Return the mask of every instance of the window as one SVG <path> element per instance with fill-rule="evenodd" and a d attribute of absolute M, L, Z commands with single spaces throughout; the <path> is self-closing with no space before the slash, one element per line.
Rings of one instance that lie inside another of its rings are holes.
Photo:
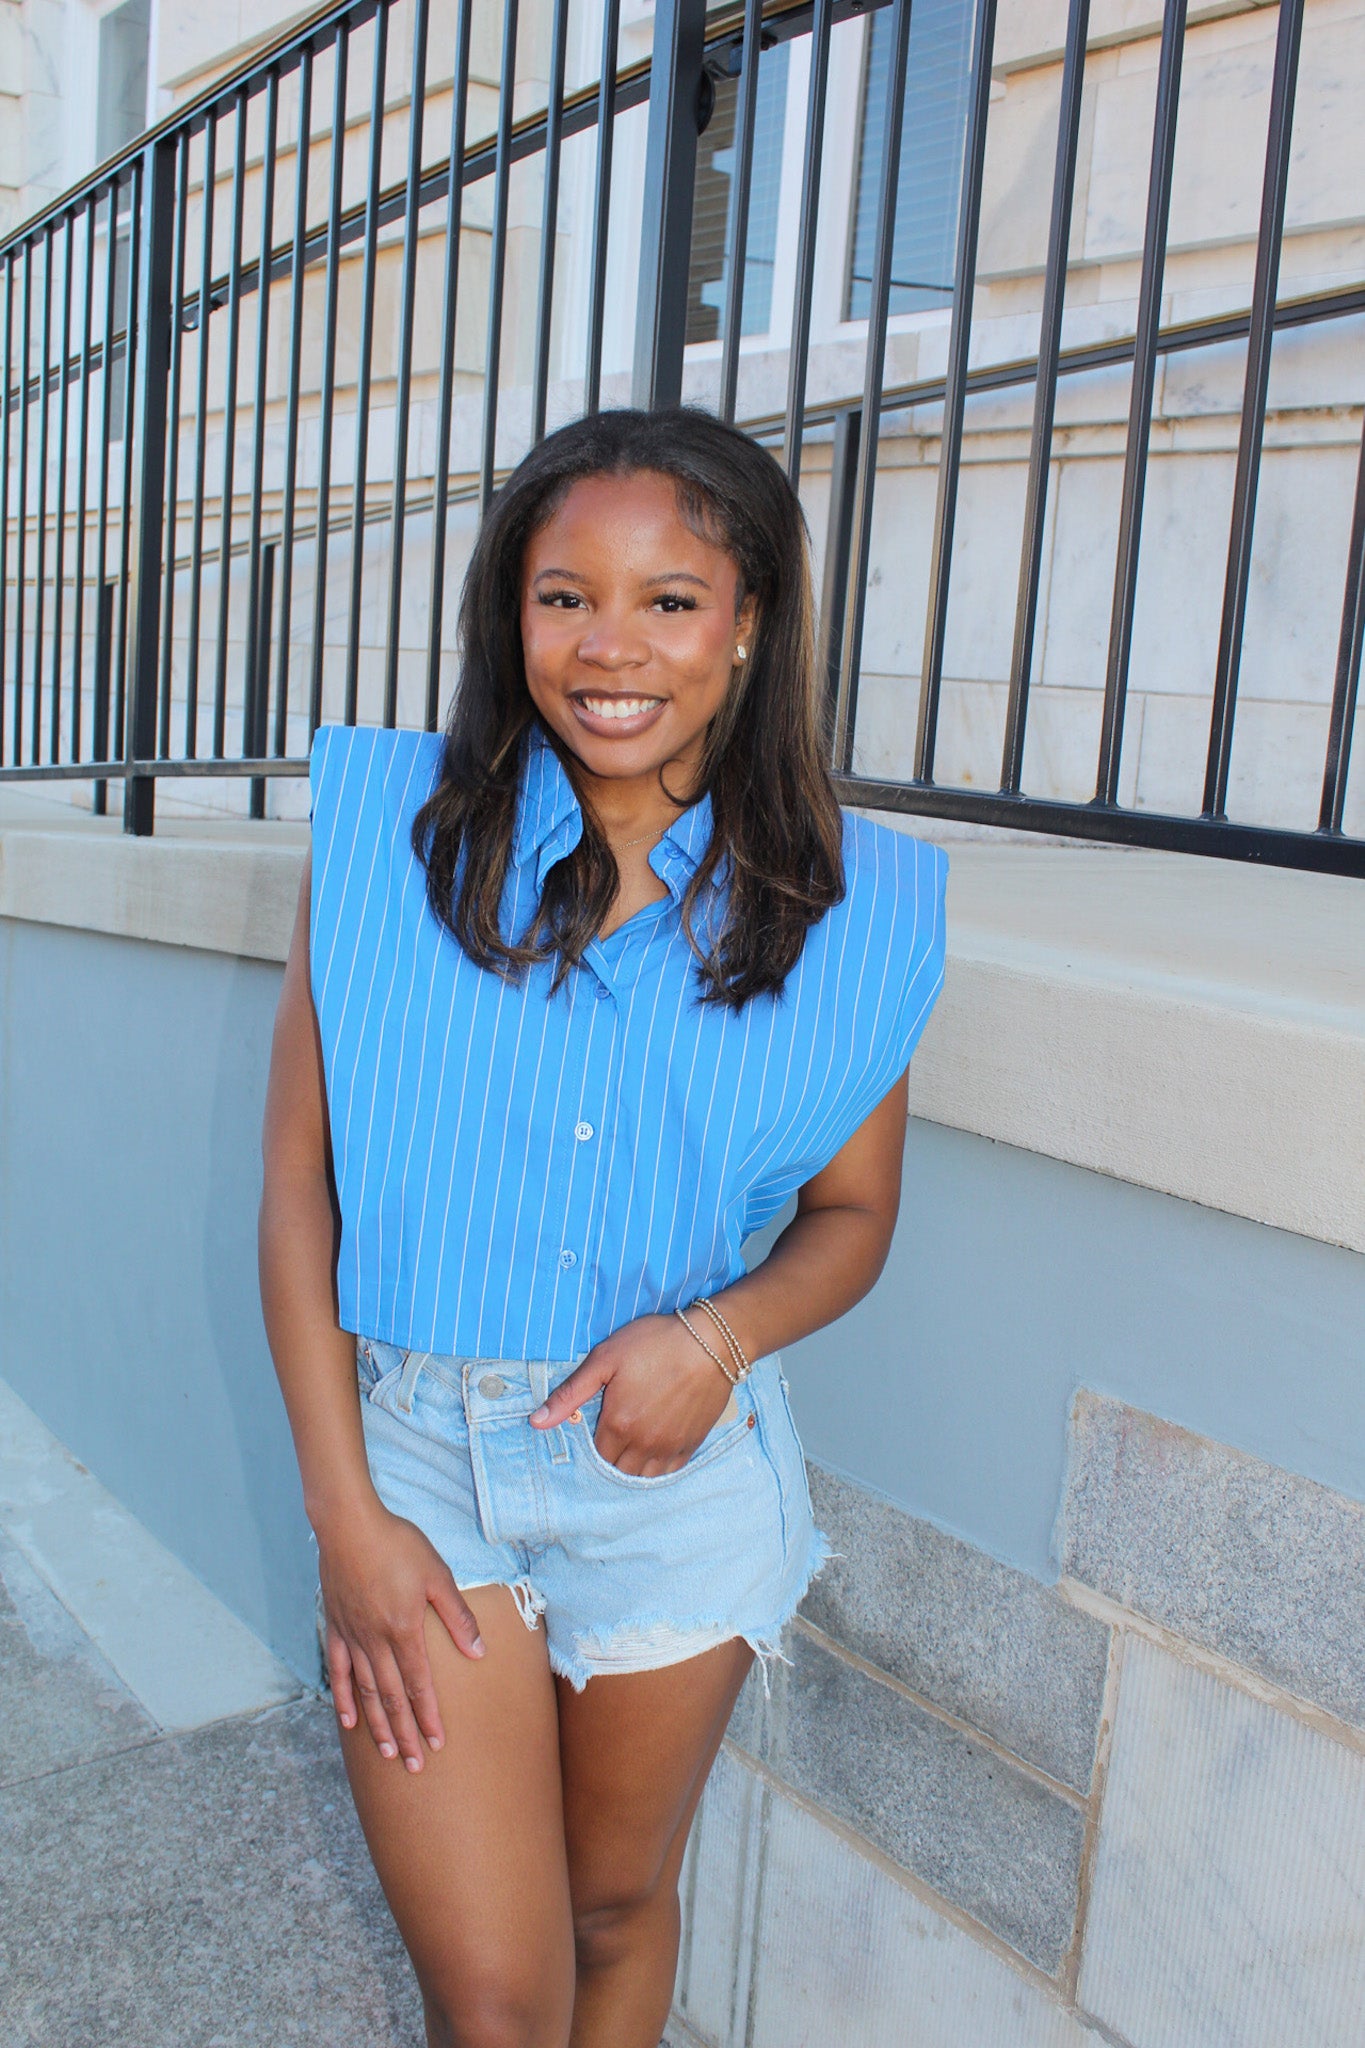
<path fill-rule="evenodd" d="M 100 17 L 98 28 L 96 127 L 96 161 L 101 162 L 119 151 L 147 128 L 147 118 L 150 0 L 124 0 L 124 4 Z"/>
<path fill-rule="evenodd" d="M 698 144 L 685 340 L 689 343 L 717 339 L 721 332 L 730 265 L 727 231 L 734 164 L 739 81 L 731 77 L 716 80 L 713 114 Z M 788 46 L 784 42 L 760 53 L 740 333 L 766 333 L 771 325 L 773 273 L 777 237 L 780 179 L 788 79 Z"/>
<path fill-rule="evenodd" d="M 952 294 L 975 11 L 974 0 L 914 0 L 910 28 L 893 247 L 890 311 L 896 313 L 949 304 Z M 890 10 L 883 7 L 870 17 L 866 39 L 851 258 L 845 317 L 868 317 L 882 160 L 882 122 L 891 36 Z"/>

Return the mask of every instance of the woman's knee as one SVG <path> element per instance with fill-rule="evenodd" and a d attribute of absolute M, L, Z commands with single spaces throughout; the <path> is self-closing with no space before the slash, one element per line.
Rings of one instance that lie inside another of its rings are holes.
<path fill-rule="evenodd" d="M 466 1981 L 456 1984 L 424 1987 L 423 1996 L 428 2048 L 567 2048 L 572 2014 L 572 1995 L 563 1988 L 488 1982 L 473 1984 Z"/>
<path fill-rule="evenodd" d="M 574 1907 L 574 1939 L 579 1970 L 609 1969 L 628 1957 L 640 1941 L 656 1939 L 661 1919 L 678 1914 L 677 1886 L 662 1876 L 657 1882 Z"/>

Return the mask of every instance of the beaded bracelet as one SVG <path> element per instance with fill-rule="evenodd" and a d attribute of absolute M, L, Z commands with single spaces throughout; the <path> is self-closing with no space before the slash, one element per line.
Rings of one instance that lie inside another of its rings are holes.
<path fill-rule="evenodd" d="M 720 1331 L 731 1352 L 738 1378 L 742 1379 L 748 1375 L 752 1368 L 749 1360 L 727 1320 L 710 1299 L 699 1298 L 695 1305 L 707 1314 Z"/>
<path fill-rule="evenodd" d="M 732 1370 L 697 1330 L 681 1306 L 675 1309 L 674 1313 L 693 1338 L 712 1359 L 733 1387 L 738 1385 L 739 1375 Z"/>

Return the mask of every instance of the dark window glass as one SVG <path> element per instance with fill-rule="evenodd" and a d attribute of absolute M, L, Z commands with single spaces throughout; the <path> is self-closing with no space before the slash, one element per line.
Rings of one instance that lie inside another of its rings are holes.
<path fill-rule="evenodd" d="M 914 0 L 910 28 L 889 306 L 894 314 L 951 302 L 970 77 L 974 0 Z M 846 317 L 863 319 L 868 315 L 883 151 L 882 111 L 885 103 L 891 24 L 889 8 L 881 8 L 868 20 L 852 245 Z"/>
<path fill-rule="evenodd" d="M 686 342 L 714 340 L 721 334 L 730 260 L 727 232 L 732 178 L 735 166 L 735 134 L 739 80 L 727 78 L 716 81 L 714 109 L 706 130 L 699 140 L 690 261 Z M 773 270 L 778 222 L 780 174 L 788 79 L 788 47 L 784 42 L 760 53 L 741 324 L 741 334 L 766 333 L 771 325 Z"/>

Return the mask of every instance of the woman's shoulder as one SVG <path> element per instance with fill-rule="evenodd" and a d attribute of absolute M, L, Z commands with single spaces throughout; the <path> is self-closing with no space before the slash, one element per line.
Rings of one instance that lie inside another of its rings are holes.
<path fill-rule="evenodd" d="M 415 777 L 424 767 L 433 772 L 439 765 L 444 742 L 441 733 L 360 725 L 324 724 L 317 728 L 310 752 L 310 778 L 315 798 L 319 790 L 329 783 L 339 788 L 350 787 L 358 791 L 392 784 L 396 779 Z"/>
<path fill-rule="evenodd" d="M 908 919 L 918 924 L 926 911 L 940 924 L 948 866 L 947 853 L 933 843 L 854 811 L 844 810 L 843 847 L 845 874 L 845 905 L 849 915 L 877 926 L 898 926 Z"/>

